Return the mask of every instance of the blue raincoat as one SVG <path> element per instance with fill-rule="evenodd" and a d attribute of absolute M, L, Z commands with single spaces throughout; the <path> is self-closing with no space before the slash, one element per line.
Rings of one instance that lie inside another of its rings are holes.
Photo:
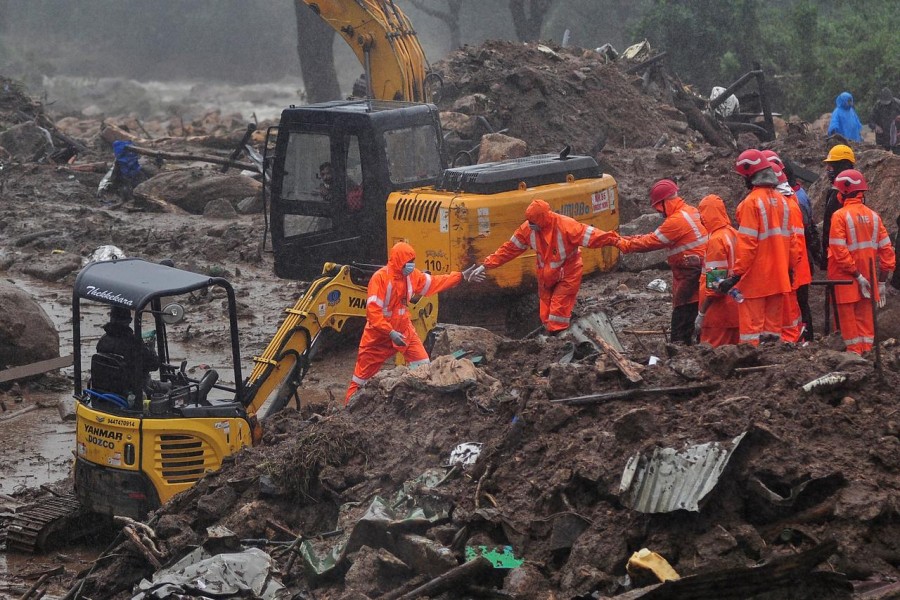
<path fill-rule="evenodd" d="M 826 135 L 838 134 L 850 141 L 854 141 L 858 142 L 862 141 L 861 130 L 862 132 L 862 124 L 853 106 L 853 96 L 848 92 L 842 92 L 837 97 L 835 101 L 835 108 L 832 114 L 828 129 Z"/>

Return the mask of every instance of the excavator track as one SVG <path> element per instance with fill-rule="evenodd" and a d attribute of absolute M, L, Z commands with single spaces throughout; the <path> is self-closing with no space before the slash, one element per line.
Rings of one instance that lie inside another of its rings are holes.
<path fill-rule="evenodd" d="M 28 506 L 17 512 L 8 525 L 5 532 L 6 549 L 27 553 L 34 553 L 45 549 L 48 541 L 56 534 L 64 532 L 72 526 L 85 512 L 74 494 L 66 494 L 42 499 L 36 503 Z"/>

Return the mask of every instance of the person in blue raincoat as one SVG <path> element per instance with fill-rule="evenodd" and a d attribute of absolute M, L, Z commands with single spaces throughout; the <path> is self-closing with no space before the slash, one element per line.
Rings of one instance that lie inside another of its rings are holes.
<path fill-rule="evenodd" d="M 829 136 L 836 134 L 840 135 L 849 141 L 862 142 L 862 124 L 855 110 L 853 97 L 851 93 L 845 91 L 841 93 L 836 97 L 835 104 L 835 108 L 832 113 L 831 118 L 826 135 Z"/>

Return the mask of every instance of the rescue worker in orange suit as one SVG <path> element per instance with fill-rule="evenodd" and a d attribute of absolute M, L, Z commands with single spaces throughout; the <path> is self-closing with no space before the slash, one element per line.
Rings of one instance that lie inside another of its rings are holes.
<path fill-rule="evenodd" d="M 474 265 L 462 272 L 454 272 L 444 275 L 430 275 L 415 268 L 415 251 L 407 242 L 398 242 L 390 250 L 387 265 L 374 273 L 368 285 L 366 311 L 367 320 L 360 343 L 356 365 L 345 399 L 345 405 L 363 384 L 378 372 L 385 361 L 399 352 L 403 355 L 410 367 L 414 368 L 430 362 L 428 355 L 410 320 L 407 306 L 413 296 L 429 296 L 454 287 L 465 279 L 469 281 L 480 282 L 484 277 L 471 277 Z"/>
<path fill-rule="evenodd" d="M 740 342 L 757 346 L 762 336 L 781 339 L 784 296 L 792 291 L 789 270 L 795 260 L 790 223 L 790 211 L 787 201 L 775 188 L 778 181 L 765 156 L 758 149 L 749 149 L 739 154 L 735 166 L 736 172 L 741 175 L 750 191 L 736 209 L 738 227 L 734 274 L 720 283 L 718 289 L 725 294 L 737 285 L 744 299 L 739 305 Z"/>
<path fill-rule="evenodd" d="M 717 279 L 725 279 L 733 274 L 737 236 L 737 232 L 732 226 L 723 201 L 718 195 L 708 195 L 702 199 L 698 206 L 701 220 L 709 234 L 700 282 L 699 295 L 700 302 L 698 315 L 695 321 L 695 330 L 699 335 L 700 341 L 716 347 L 724 345 L 735 345 L 739 343 L 739 327 L 738 304 L 731 296 L 717 292 L 715 286 Z"/>
<path fill-rule="evenodd" d="M 783 195 L 788 204 L 790 215 L 789 227 L 792 233 L 792 238 L 794 263 L 790 267 L 792 289 L 784 299 L 783 307 L 782 342 L 797 343 L 803 338 L 805 327 L 798 291 L 801 286 L 808 286 L 812 280 L 812 275 L 808 257 L 802 211 L 784 170 L 784 164 L 775 152 L 764 149 L 763 153 L 778 178 L 777 190 Z M 807 304 L 808 311 L 808 295 L 803 297 Z"/>
<path fill-rule="evenodd" d="M 889 279 L 896 266 L 895 253 L 885 227 L 879 215 L 864 204 L 867 184 L 863 175 L 859 171 L 851 169 L 839 173 L 833 182 L 838 191 L 837 198 L 842 207 L 833 213 L 830 231 L 828 257 L 828 279 L 856 279 L 856 284 L 835 286 L 835 292 L 840 330 L 848 351 L 859 354 L 871 350 L 874 342 L 874 327 L 871 302 L 872 293 L 879 307 L 883 307 L 886 299 L 885 281 Z M 876 257 L 882 276 L 873 272 Z"/>
<path fill-rule="evenodd" d="M 671 320 L 671 341 L 691 344 L 698 310 L 699 294 L 697 282 L 701 272 L 708 236 L 707 231 L 703 226 L 700 214 L 696 208 L 687 204 L 679 195 L 679 189 L 675 182 L 669 179 L 658 180 L 650 189 L 651 206 L 666 218 L 655 231 L 648 234 L 620 238 L 616 246 L 622 253 L 643 252 L 666 249 L 668 256 L 667 261 L 673 272 L 673 310 Z"/>
<path fill-rule="evenodd" d="M 854 151 L 848 146 L 841 143 L 832 147 L 824 160 L 827 176 L 832 185 L 827 192 L 823 203 L 824 209 L 822 235 L 822 249 L 820 269 L 827 270 L 830 225 L 833 213 L 840 207 L 837 197 L 837 191 L 833 184 L 837 174 L 845 170 L 854 169 L 856 161 Z"/>
<path fill-rule="evenodd" d="M 536 251 L 536 269 L 538 284 L 540 319 L 548 335 L 568 329 L 582 278 L 583 264 L 580 247 L 596 248 L 613 245 L 619 237 L 617 232 L 609 232 L 581 223 L 570 217 L 553 212 L 547 202 L 541 199 L 534 199 L 525 210 L 526 220 L 516 229 L 511 238 L 485 259 L 480 267 L 473 272 L 473 277 L 477 277 L 487 269 L 497 268 L 515 258 L 530 248 Z"/>

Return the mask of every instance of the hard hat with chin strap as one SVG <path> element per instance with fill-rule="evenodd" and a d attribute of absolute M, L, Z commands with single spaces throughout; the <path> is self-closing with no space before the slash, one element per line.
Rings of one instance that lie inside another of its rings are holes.
<path fill-rule="evenodd" d="M 650 194 L 651 205 L 655 207 L 655 206 L 668 199 L 677 196 L 679 189 L 676 183 L 670 179 L 663 179 L 658 181 L 651 187 Z"/>
<path fill-rule="evenodd" d="M 854 169 L 847 169 L 838 174 L 834 181 L 834 186 L 839 192 L 845 196 L 855 192 L 868 190 L 867 183 L 862 173 Z"/>
<path fill-rule="evenodd" d="M 748 149 L 741 153 L 738 157 L 735 164 L 735 171 L 739 174 L 745 177 L 750 177 L 755 174 L 766 169 L 770 168 L 769 162 L 760 150 L 756 149 Z"/>
<path fill-rule="evenodd" d="M 822 162 L 831 162 L 848 161 L 851 163 L 855 164 L 856 160 L 853 150 L 848 145 L 839 144 L 830 149 L 827 156 Z"/>

